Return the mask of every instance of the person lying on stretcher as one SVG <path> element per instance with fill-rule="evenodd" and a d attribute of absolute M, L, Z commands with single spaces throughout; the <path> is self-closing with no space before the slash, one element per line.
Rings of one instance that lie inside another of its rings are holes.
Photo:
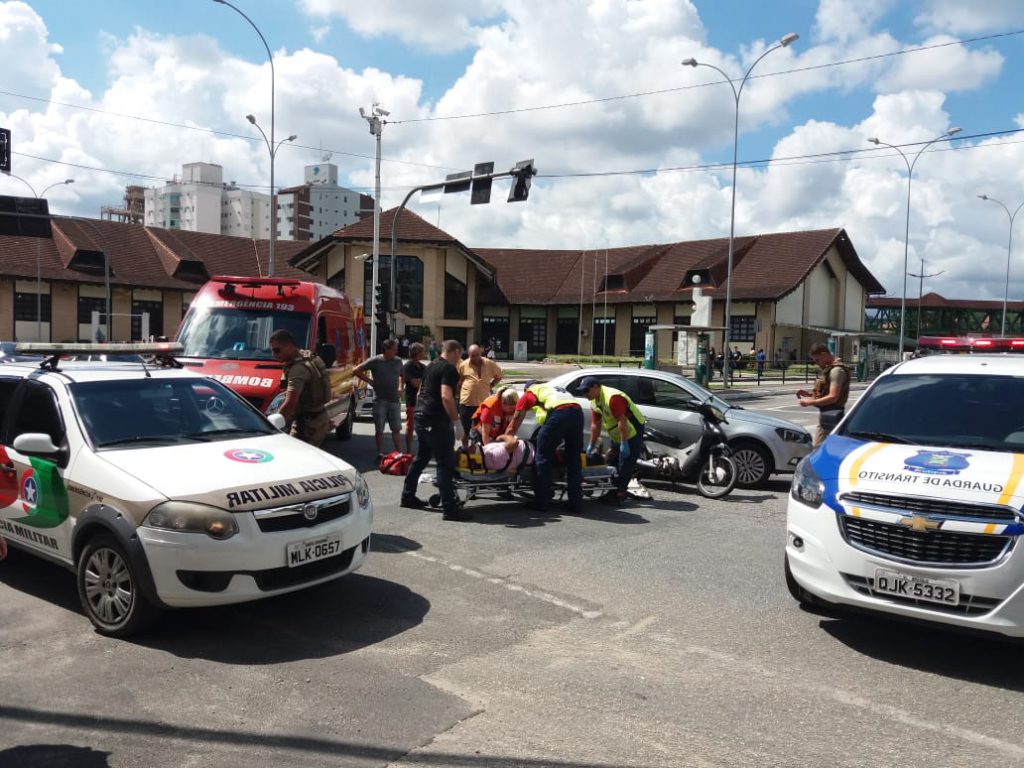
<path fill-rule="evenodd" d="M 532 464 L 535 457 L 535 449 L 529 442 L 511 435 L 499 435 L 496 439 L 486 445 L 472 444 L 466 449 L 458 449 L 456 464 L 459 471 L 474 473 L 500 473 L 515 474 L 522 466 Z"/>

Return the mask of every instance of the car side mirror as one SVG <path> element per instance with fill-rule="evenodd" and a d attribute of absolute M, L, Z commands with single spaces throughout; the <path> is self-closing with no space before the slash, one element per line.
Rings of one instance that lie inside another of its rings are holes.
<path fill-rule="evenodd" d="M 271 425 L 280 431 L 284 431 L 287 424 L 285 417 L 279 413 L 275 413 L 268 416 L 267 418 Z"/>
<path fill-rule="evenodd" d="M 319 345 L 318 353 L 327 368 L 333 367 L 337 360 L 337 354 L 334 345 L 326 343 Z"/>
<path fill-rule="evenodd" d="M 12 446 L 16 451 L 25 455 L 32 456 L 52 457 L 60 452 L 60 448 L 54 444 L 50 436 L 44 433 L 23 433 L 14 439 Z"/>

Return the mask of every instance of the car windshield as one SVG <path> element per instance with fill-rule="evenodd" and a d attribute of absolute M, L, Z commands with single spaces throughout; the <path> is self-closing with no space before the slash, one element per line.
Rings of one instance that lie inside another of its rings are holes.
<path fill-rule="evenodd" d="M 266 420 L 226 387 L 215 381 L 201 378 L 148 378 L 140 376 L 137 380 L 78 382 L 70 387 L 77 411 L 87 434 L 97 449 L 120 447 L 139 447 L 219 440 L 240 436 L 272 434 L 276 431 Z"/>
<path fill-rule="evenodd" d="M 969 448 L 1013 452 L 1024 452 L 1024 377 L 935 374 L 898 374 L 882 378 L 866 393 L 839 430 L 839 434 L 873 440 L 955 448 Z"/>
<path fill-rule="evenodd" d="M 281 329 L 289 331 L 301 348 L 309 340 L 310 318 L 309 313 L 283 310 L 245 310 L 233 308 L 191 308 L 183 323 L 177 339 L 184 347 L 182 356 L 187 357 L 245 360 L 272 360 L 269 338 L 274 331 Z"/>

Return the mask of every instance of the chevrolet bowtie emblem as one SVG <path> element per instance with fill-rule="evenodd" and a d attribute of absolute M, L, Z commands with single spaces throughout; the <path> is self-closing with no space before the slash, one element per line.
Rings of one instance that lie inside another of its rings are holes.
<path fill-rule="evenodd" d="M 899 524 L 910 527 L 913 531 L 924 532 L 940 528 L 940 522 L 931 520 L 926 516 L 916 514 L 908 517 L 904 517 L 899 520 Z"/>

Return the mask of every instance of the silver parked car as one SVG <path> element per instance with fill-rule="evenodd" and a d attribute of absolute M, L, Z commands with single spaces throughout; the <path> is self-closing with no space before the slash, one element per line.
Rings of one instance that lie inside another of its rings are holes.
<path fill-rule="evenodd" d="M 697 441 L 701 431 L 701 415 L 685 407 L 690 400 L 712 397 L 710 392 L 687 378 L 671 373 L 645 369 L 625 369 L 591 368 L 566 373 L 551 380 L 551 384 L 562 387 L 575 394 L 580 381 L 587 376 L 595 377 L 601 384 L 621 390 L 630 396 L 645 416 L 650 426 L 664 433 L 677 436 L 687 445 Z M 728 422 L 724 427 L 737 467 L 739 484 L 748 487 L 761 485 L 774 473 L 792 473 L 800 459 L 812 450 L 812 436 L 801 426 L 783 419 L 752 412 L 729 404 L 716 397 L 714 402 L 726 415 Z M 527 417 L 520 434 L 530 434 L 534 430 L 532 417 Z M 580 402 L 588 411 L 590 407 L 585 397 L 578 397 Z"/>

